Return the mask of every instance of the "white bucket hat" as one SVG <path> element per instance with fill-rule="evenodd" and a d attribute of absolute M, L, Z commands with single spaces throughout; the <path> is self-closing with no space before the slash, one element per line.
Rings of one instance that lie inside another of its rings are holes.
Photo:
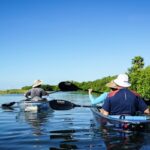
<path fill-rule="evenodd" d="M 31 86 L 34 88 L 42 84 L 43 82 L 40 80 L 35 80 L 33 85 Z"/>
<path fill-rule="evenodd" d="M 129 80 L 128 75 L 124 74 L 122 74 L 118 75 L 118 76 L 114 81 L 116 84 L 122 87 L 130 87 L 131 85 L 129 82 Z"/>

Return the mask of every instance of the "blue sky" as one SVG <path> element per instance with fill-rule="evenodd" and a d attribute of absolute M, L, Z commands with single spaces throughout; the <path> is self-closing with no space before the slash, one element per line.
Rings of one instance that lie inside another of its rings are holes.
<path fill-rule="evenodd" d="M 83 81 L 92 81 L 110 75 L 115 75 L 126 72 L 129 67 L 131 67 L 131 60 L 136 56 L 141 56 L 144 58 L 145 66 L 150 65 L 150 2 L 149 0 L 0 0 L 0 60 L 1 68 L 0 89 L 20 88 L 24 86 L 32 84 L 34 80 L 39 79 L 43 80 L 45 84 L 58 84 L 60 81 L 71 80 L 82 82 Z"/>

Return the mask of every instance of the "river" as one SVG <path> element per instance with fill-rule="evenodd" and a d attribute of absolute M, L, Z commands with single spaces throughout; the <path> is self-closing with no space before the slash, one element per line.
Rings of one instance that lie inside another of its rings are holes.
<path fill-rule="evenodd" d="M 83 108 L 77 107 L 71 110 L 55 111 L 51 109 L 47 112 L 41 113 L 21 112 L 19 108 L 16 108 L 12 110 L 5 110 L 0 108 L 0 130 L 1 128 L 0 137 L 0 150 L 32 150 L 36 149 L 41 150 L 72 150 L 76 149 L 83 150 L 150 150 L 150 133 L 139 132 L 127 134 L 111 130 L 109 131 L 97 127 L 92 113 L 90 108 Z M 87 105 L 90 104 L 89 99 L 87 93 L 67 92 L 60 92 L 49 95 L 47 98 L 50 100 L 55 99 L 60 99 L 67 100 L 73 102 L 77 104 L 83 104 Z M 0 105 L 7 102 L 18 101 L 24 99 L 23 95 L 19 94 L 13 94 L 9 95 L 0 95 Z"/>

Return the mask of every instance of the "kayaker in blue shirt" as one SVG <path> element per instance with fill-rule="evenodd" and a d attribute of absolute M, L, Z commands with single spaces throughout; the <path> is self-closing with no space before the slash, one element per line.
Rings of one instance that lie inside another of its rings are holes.
<path fill-rule="evenodd" d="M 140 96 L 140 95 L 135 92 L 128 89 L 131 85 L 128 80 L 128 76 L 125 74 L 120 74 L 114 81 L 115 85 L 116 83 L 118 87 L 118 90 L 110 92 L 105 100 L 101 110 L 101 114 L 102 113 L 105 115 L 110 115 L 108 114 L 115 115 L 123 115 L 121 114 L 128 115 L 135 115 L 136 112 L 139 111 L 146 114 L 149 114 L 150 112 L 148 108 L 148 107 Z"/>
<path fill-rule="evenodd" d="M 45 91 L 45 90 L 41 88 L 41 86 L 43 82 L 40 80 L 35 80 L 33 86 L 32 84 L 32 89 L 31 89 L 25 93 L 25 97 L 28 99 L 33 99 L 31 100 L 37 101 L 42 100 L 42 96 L 45 96 L 49 94 Z"/>
<path fill-rule="evenodd" d="M 89 89 L 88 91 L 90 100 L 91 100 L 92 105 L 100 104 L 98 105 L 102 106 L 104 102 L 104 101 L 107 97 L 109 93 L 110 92 L 105 92 L 98 97 L 96 98 L 93 97 L 92 93 L 92 89 Z M 118 89 L 117 85 L 112 81 L 106 84 L 106 86 L 110 88 L 111 91 L 114 91 Z"/>

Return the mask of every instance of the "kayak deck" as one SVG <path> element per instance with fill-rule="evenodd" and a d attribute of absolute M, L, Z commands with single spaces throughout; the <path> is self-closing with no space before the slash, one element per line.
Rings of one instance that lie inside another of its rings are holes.
<path fill-rule="evenodd" d="M 33 100 L 29 101 L 23 100 L 24 101 L 20 101 L 19 104 L 20 109 L 24 111 L 42 111 L 50 109 L 49 108 L 49 102 L 45 100 L 37 101 L 31 101 Z"/>

